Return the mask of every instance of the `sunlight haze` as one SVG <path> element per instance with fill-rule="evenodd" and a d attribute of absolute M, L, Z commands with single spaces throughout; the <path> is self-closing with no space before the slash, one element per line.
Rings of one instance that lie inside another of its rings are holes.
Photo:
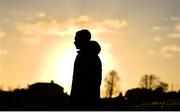
<path fill-rule="evenodd" d="M 99 56 L 100 56 L 103 65 L 103 76 L 101 88 L 103 90 L 103 79 L 108 72 L 112 70 L 116 70 L 120 78 L 121 82 L 120 90 L 124 93 L 127 89 L 139 87 L 140 78 L 145 74 L 153 74 L 159 77 L 162 81 L 167 82 L 169 86 L 174 85 L 174 90 L 180 89 L 180 8 L 180 0 L 0 0 L 0 72 L 0 87 L 6 90 L 17 88 L 23 88 L 36 82 L 49 82 L 52 80 L 63 87 L 65 92 L 69 94 L 71 87 L 74 61 L 77 54 L 74 44 L 75 33 L 79 30 L 84 29 L 88 29 L 92 35 L 92 40 L 97 40 L 101 46 L 102 49 Z"/>

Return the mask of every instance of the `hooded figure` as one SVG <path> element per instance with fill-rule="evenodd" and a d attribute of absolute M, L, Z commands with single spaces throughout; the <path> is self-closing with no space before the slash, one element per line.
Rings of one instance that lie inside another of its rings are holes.
<path fill-rule="evenodd" d="M 77 49 L 81 49 L 76 53 L 78 53 L 75 60 L 74 65 L 73 79 L 72 83 L 71 94 L 71 100 L 74 106 L 80 106 L 81 108 L 83 107 L 97 105 L 95 104 L 99 103 L 100 97 L 100 88 L 101 82 L 102 68 L 101 61 L 98 55 L 101 49 L 99 44 L 95 41 L 86 41 L 89 39 L 82 39 L 81 41 L 81 38 L 86 38 L 83 36 L 85 36 L 87 37 L 89 33 L 88 34 L 87 30 L 80 30 L 82 31 L 76 32 L 75 43 Z M 83 34 L 82 36 L 80 32 L 84 31 L 82 34 Z M 87 35 L 85 35 L 85 32 L 87 33 Z"/>
<path fill-rule="evenodd" d="M 100 53 L 101 49 L 100 45 L 95 41 L 90 41 L 88 53 L 87 52 L 88 56 L 87 64 L 88 68 L 88 76 L 85 76 L 87 79 L 86 83 L 88 88 L 87 88 L 89 93 L 86 94 L 90 94 L 86 97 L 90 99 L 88 100 L 93 102 L 91 103 L 95 102 L 94 103 L 98 102 L 98 101 L 100 98 L 100 88 L 101 82 L 102 70 L 102 66 L 101 61 L 98 55 Z"/>

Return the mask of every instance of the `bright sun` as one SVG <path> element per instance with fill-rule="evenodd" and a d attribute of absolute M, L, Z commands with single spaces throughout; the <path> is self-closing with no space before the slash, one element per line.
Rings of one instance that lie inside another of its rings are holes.
<path fill-rule="evenodd" d="M 56 42 L 47 52 L 43 60 L 42 66 L 39 71 L 41 75 L 39 78 L 40 79 L 43 81 L 49 82 L 52 80 L 56 83 L 57 83 L 63 87 L 65 92 L 70 93 L 72 80 L 73 70 L 73 69 L 75 58 L 77 54 L 75 47 L 73 43 L 73 39 L 68 40 L 68 39 L 62 43 L 62 41 Z M 114 64 L 112 60 L 112 55 L 108 53 L 108 51 L 107 44 L 106 44 L 102 42 L 100 44 L 103 49 L 101 50 L 100 57 L 102 62 L 103 68 L 102 74 L 104 75 L 105 74 L 110 70 L 114 69 L 113 66 Z M 100 42 L 99 40 L 98 42 Z"/>
<path fill-rule="evenodd" d="M 54 79 L 55 79 L 61 84 L 62 82 L 62 86 L 66 87 L 65 88 L 65 92 L 66 90 L 69 94 L 69 92 L 71 85 L 72 78 L 73 72 L 73 67 L 76 54 L 75 50 L 73 49 L 69 49 L 61 56 L 62 57 L 58 59 L 56 64 L 54 66 L 55 70 L 55 74 L 56 74 Z"/>
<path fill-rule="evenodd" d="M 46 57 L 44 57 L 42 66 L 40 70 L 40 75 L 41 73 L 40 79 L 44 81 L 50 82 L 52 80 L 56 83 L 60 84 L 66 90 L 64 91 L 69 93 L 69 92 L 71 85 L 73 71 L 73 67 L 76 54 L 76 49 L 71 45 L 64 45 L 60 43 L 55 45 L 47 52 L 47 53 Z M 62 46 L 63 45 L 63 48 Z"/>

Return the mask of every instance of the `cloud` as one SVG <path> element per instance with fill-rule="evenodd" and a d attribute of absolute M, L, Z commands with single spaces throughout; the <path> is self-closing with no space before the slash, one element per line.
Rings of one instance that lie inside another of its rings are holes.
<path fill-rule="evenodd" d="M 154 37 L 154 41 L 156 42 L 160 42 L 162 39 L 159 37 Z"/>
<path fill-rule="evenodd" d="M 127 26 L 127 21 L 125 20 L 120 21 L 118 20 L 105 20 L 103 23 L 104 26 L 109 28 L 116 29 L 120 29 L 126 26 Z"/>
<path fill-rule="evenodd" d="M 150 50 L 147 52 L 149 55 L 153 55 L 154 56 L 160 54 L 160 56 L 167 58 L 171 58 L 175 56 L 177 53 L 178 55 L 178 51 L 179 53 L 180 51 L 174 49 L 178 49 L 176 47 L 178 46 L 174 45 L 168 45 L 166 46 L 161 47 L 160 52 L 157 52 L 160 50 L 155 51 L 157 50 Z M 176 46 L 175 47 L 175 48 L 172 47 Z"/>
<path fill-rule="evenodd" d="M 57 37 L 58 35 L 59 29 L 59 25 L 56 20 L 55 20 L 51 18 L 46 18 L 46 19 L 39 21 L 35 23 L 22 23 L 18 25 L 17 24 L 17 29 L 22 36 L 21 37 L 21 42 L 22 42 L 28 45 L 34 44 L 38 44 L 42 42 L 44 38 L 45 39 L 48 38 Z"/>
<path fill-rule="evenodd" d="M 171 16 L 170 18 L 172 21 L 176 21 L 180 20 L 180 17 L 175 16 Z"/>
<path fill-rule="evenodd" d="M 111 19 L 107 19 L 100 21 L 96 21 L 87 16 L 81 16 L 77 18 L 71 18 L 64 20 L 59 21 L 51 17 L 47 17 L 46 15 L 46 17 L 41 19 L 34 23 L 22 23 L 17 25 L 17 29 L 22 36 L 21 39 L 22 42 L 29 45 L 32 44 L 37 44 L 47 38 L 60 37 L 65 37 L 74 35 L 75 32 L 80 29 L 85 28 L 89 29 L 92 33 L 102 33 L 118 30 L 118 31 L 128 25 L 128 22 L 125 20 Z M 43 13 L 39 13 L 39 16 L 45 16 L 45 14 Z"/>
<path fill-rule="evenodd" d="M 178 21 L 180 20 L 180 17 L 176 16 L 172 16 L 168 17 L 164 17 L 163 19 L 165 20 Z"/>
<path fill-rule="evenodd" d="M 29 37 L 23 37 L 22 36 L 21 41 L 27 45 L 31 45 L 40 43 L 42 38 L 38 37 L 33 38 Z"/>
<path fill-rule="evenodd" d="M 0 47 L 0 55 L 7 55 L 8 54 L 8 50 L 4 49 L 1 49 Z"/>
<path fill-rule="evenodd" d="M 174 33 L 170 33 L 169 36 L 171 38 L 180 38 L 180 32 L 176 32 Z"/>
<path fill-rule="evenodd" d="M 177 30 L 173 32 L 168 35 L 170 38 L 180 38 L 180 22 L 178 23 L 174 26 L 174 29 Z"/>
<path fill-rule="evenodd" d="M 20 24 L 17 26 L 17 30 L 21 32 L 23 34 L 32 36 L 30 35 L 43 35 L 41 36 L 45 35 L 50 34 L 50 33 L 53 29 L 59 27 L 56 25 L 58 25 L 57 21 L 50 18 L 46 18 L 45 20 L 41 21 L 38 22 L 33 24 L 29 23 L 24 23 Z"/>
<path fill-rule="evenodd" d="M 148 54 L 153 55 L 157 54 L 156 53 L 156 51 L 152 50 L 148 51 Z"/>
<path fill-rule="evenodd" d="M 5 32 L 0 31 L 0 38 L 4 38 L 6 34 Z"/>
<path fill-rule="evenodd" d="M 36 16 L 40 18 L 45 17 L 47 15 L 43 12 L 38 12 Z"/>
<path fill-rule="evenodd" d="M 164 27 L 158 26 L 154 26 L 150 29 L 153 31 L 161 31 L 163 28 Z"/>
<path fill-rule="evenodd" d="M 161 55 L 167 58 L 170 58 L 176 56 L 174 55 L 179 55 L 180 53 L 180 46 L 175 44 L 171 44 L 173 45 L 167 45 L 162 47 L 160 53 Z"/>
<path fill-rule="evenodd" d="M 180 31 L 180 22 L 175 25 L 175 29 L 178 31 Z"/>

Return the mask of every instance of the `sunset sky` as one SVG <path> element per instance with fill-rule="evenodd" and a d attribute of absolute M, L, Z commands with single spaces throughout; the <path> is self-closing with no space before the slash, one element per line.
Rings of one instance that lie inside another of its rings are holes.
<path fill-rule="evenodd" d="M 84 28 L 89 29 L 92 34 L 92 39 L 98 41 L 102 48 L 100 55 L 103 66 L 103 78 L 111 70 L 116 70 L 121 80 L 121 91 L 125 92 L 128 89 L 138 87 L 141 76 L 145 74 L 154 74 L 159 77 L 162 81 L 166 82 L 170 85 L 173 84 L 175 89 L 180 89 L 180 0 L 0 0 L 0 84 L 2 89 L 18 88 L 27 87 L 28 84 L 32 84 L 36 82 L 49 82 L 52 80 L 64 87 L 65 91 L 69 93 L 71 86 L 74 60 L 76 55 L 76 50 L 74 44 L 73 44 L 76 31 Z"/>

